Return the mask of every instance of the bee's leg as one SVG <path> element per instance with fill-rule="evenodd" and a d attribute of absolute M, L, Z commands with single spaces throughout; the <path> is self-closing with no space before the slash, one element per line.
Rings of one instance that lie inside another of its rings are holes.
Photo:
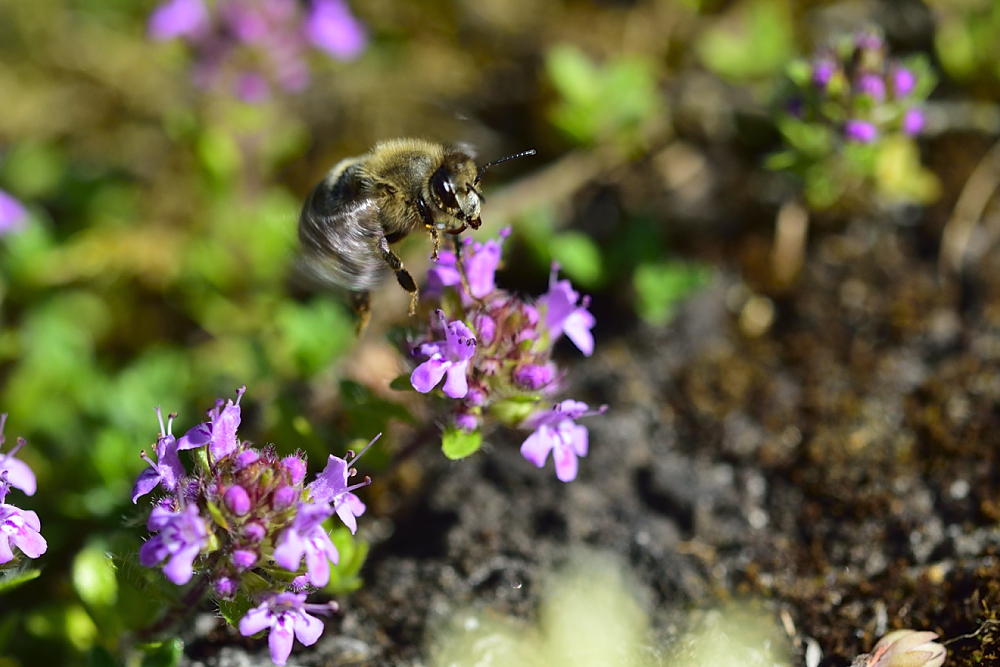
<path fill-rule="evenodd" d="M 359 337 L 364 331 L 368 325 L 371 315 L 371 295 L 369 291 L 365 290 L 363 291 L 354 291 L 350 292 L 350 305 L 359 318 L 356 330 L 356 333 Z"/>
<path fill-rule="evenodd" d="M 462 250 L 464 245 L 457 235 L 452 238 L 455 251 L 456 263 L 456 267 L 459 273 L 461 284 L 466 294 L 470 297 L 479 301 L 479 299 L 473 296 L 465 265 L 463 261 Z"/>
<path fill-rule="evenodd" d="M 436 228 L 431 226 L 427 226 L 427 228 L 432 240 L 433 246 L 431 259 L 436 262 L 438 259 L 439 248 L 440 244 L 440 240 L 439 235 Z"/>
<path fill-rule="evenodd" d="M 383 235 L 377 242 L 377 248 L 383 260 L 394 271 L 397 281 L 403 289 L 410 293 L 411 297 L 411 301 L 408 313 L 411 317 L 415 314 L 417 301 L 419 296 L 418 289 L 411 275 L 403 266 L 402 262 L 397 255 L 395 255 L 389 247 L 386 239 Z"/>

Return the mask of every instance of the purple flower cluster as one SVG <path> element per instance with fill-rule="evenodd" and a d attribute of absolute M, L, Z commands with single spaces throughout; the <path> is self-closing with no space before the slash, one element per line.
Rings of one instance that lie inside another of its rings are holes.
<path fill-rule="evenodd" d="M 823 50 L 813 58 L 808 69 L 812 72 L 796 98 L 799 115 L 807 120 L 823 119 L 840 125 L 844 137 L 849 141 L 868 144 L 888 133 L 901 132 L 910 136 L 918 134 L 923 126 L 923 113 L 919 108 L 928 87 L 922 84 L 920 73 L 913 67 L 887 57 L 887 48 L 881 35 L 877 31 L 867 30 L 841 43 Z"/>
<path fill-rule="evenodd" d="M 468 432 L 478 431 L 488 416 L 505 424 L 534 430 L 520 450 L 526 459 L 541 468 L 552 451 L 559 480 L 572 481 L 577 475 L 577 458 L 587 454 L 587 429 L 574 421 L 582 417 L 603 412 L 605 407 L 591 412 L 585 403 L 569 400 L 553 405 L 552 397 L 560 391 L 562 374 L 551 359 L 555 342 L 564 335 L 588 357 L 593 353 L 595 319 L 588 309 L 589 299 L 578 294 L 567 280 L 558 280 L 558 266 L 554 264 L 548 291 L 535 301 L 525 300 L 496 287 L 495 273 L 500 264 L 503 243 L 510 229 L 483 244 L 465 238 L 460 261 L 452 251 L 441 251 L 429 270 L 425 295 L 436 307 L 425 330 L 411 344 L 411 353 L 418 363 L 409 380 L 416 391 L 429 394 L 440 385 L 443 395 L 454 400 L 450 414 L 455 427 Z"/>
<path fill-rule="evenodd" d="M 330 455 L 325 468 L 311 483 L 305 484 L 307 461 L 302 453 L 280 458 L 272 446 L 259 449 L 236 435 L 241 421 L 240 401 L 246 388 L 239 389 L 236 400 L 220 401 L 208 414 L 209 420 L 195 426 L 178 439 L 172 433 L 174 415 L 168 416 L 166 425 L 158 408 L 160 431 L 155 447 L 156 461 L 141 453 L 149 467 L 139 475 L 132 492 L 133 503 L 159 486 L 164 494 L 154 502 L 147 525 L 153 536 L 140 548 L 139 561 L 148 568 L 163 564 L 164 575 L 175 585 L 186 585 L 197 573 L 211 583 L 217 597 L 231 600 L 241 593 L 256 596 L 261 603 L 240 621 L 240 631 L 247 636 L 269 628 L 271 656 L 275 664 L 284 665 L 291 649 L 293 635 L 308 646 L 317 640 L 324 626 L 306 610 L 331 611 L 336 605 L 306 605 L 304 589 L 325 587 L 330 579 L 330 563 L 337 564 L 340 556 L 323 523 L 336 513 L 353 534 L 366 507 L 352 491 L 371 482 L 349 483 L 357 471 L 351 466 L 359 457 L 350 452 L 345 459 Z M 198 470 L 188 475 L 177 452 L 191 450 Z M 288 572 L 279 576 L 276 567 Z M 262 590 L 262 581 L 271 586 Z"/>
<path fill-rule="evenodd" d="M 36 479 L 33 472 L 27 464 L 16 458 L 16 454 L 27 442 L 22 438 L 18 438 L 16 446 L 6 453 L 0 453 L 0 565 L 13 561 L 15 557 L 12 547 L 16 547 L 28 558 L 37 558 L 47 550 L 47 543 L 40 533 L 40 520 L 34 511 L 20 509 L 5 502 L 11 487 L 16 487 L 29 496 L 34 495 L 36 488 Z M 0 447 L 5 443 L 4 430 L 7 414 L 0 414 Z"/>
<path fill-rule="evenodd" d="M 253 103 L 264 101 L 270 96 L 272 83 L 288 92 L 300 92 L 309 85 L 310 73 L 305 49 L 310 45 L 339 60 L 353 60 L 364 50 L 367 40 L 364 28 L 351 13 L 344 0 L 311 0 L 305 12 L 299 0 L 218 0 L 209 8 L 205 0 L 165 0 L 153 12 L 148 21 L 148 33 L 155 40 L 183 39 L 195 53 L 194 81 L 202 89 L 225 85 L 243 100 Z"/>

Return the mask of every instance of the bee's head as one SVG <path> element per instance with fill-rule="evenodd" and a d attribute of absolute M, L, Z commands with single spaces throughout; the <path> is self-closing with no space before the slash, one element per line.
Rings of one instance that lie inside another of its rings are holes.
<path fill-rule="evenodd" d="M 467 226 L 477 229 L 481 226 L 480 209 L 484 198 L 477 188 L 477 171 L 473 156 L 465 150 L 451 149 L 445 153 L 443 163 L 431 176 L 429 182 L 430 197 L 434 207 L 440 211 L 440 216 L 435 216 L 437 228 L 441 231 L 462 230 Z"/>

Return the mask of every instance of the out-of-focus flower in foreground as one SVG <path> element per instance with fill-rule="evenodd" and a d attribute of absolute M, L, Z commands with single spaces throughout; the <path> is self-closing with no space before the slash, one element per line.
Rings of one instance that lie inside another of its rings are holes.
<path fill-rule="evenodd" d="M 883 636 L 870 653 L 859 655 L 851 662 L 851 667 L 941 667 L 945 660 L 947 651 L 944 646 L 936 642 L 937 634 L 927 631 L 918 631 L 903 629 L 890 632 Z"/>

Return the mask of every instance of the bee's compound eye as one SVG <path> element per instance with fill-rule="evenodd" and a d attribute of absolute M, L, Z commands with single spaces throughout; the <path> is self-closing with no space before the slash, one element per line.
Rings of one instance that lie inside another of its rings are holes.
<path fill-rule="evenodd" d="M 460 209 L 456 196 L 455 190 L 451 180 L 450 175 L 446 167 L 442 165 L 432 176 L 430 180 L 430 185 L 435 196 L 443 209 L 456 210 Z"/>

